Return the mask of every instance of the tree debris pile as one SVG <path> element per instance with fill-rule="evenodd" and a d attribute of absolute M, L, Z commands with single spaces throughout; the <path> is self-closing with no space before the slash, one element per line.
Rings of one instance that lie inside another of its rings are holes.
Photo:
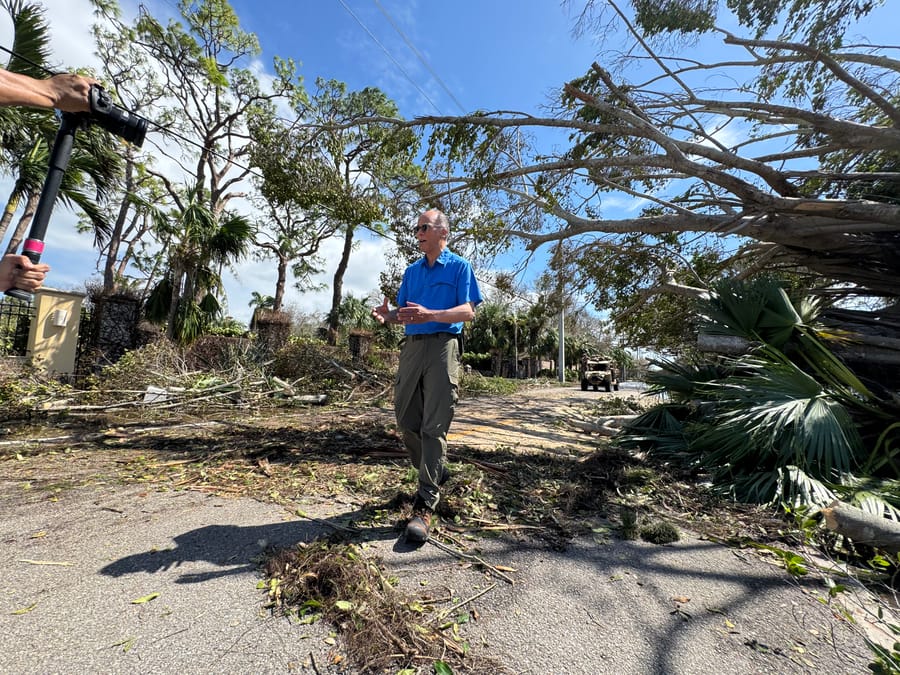
<path fill-rule="evenodd" d="M 432 672 L 440 662 L 466 673 L 499 673 L 502 669 L 498 664 L 468 656 L 468 646 L 458 634 L 448 634 L 431 620 L 441 615 L 434 610 L 435 599 L 429 598 L 418 599 L 403 597 L 383 574 L 376 561 L 370 559 L 355 545 L 332 541 L 320 540 L 293 548 L 271 551 L 264 564 L 269 602 L 273 609 L 294 616 L 300 624 L 324 620 L 338 629 L 355 672 L 367 673 L 402 672 Z M 331 655 L 333 665 L 342 663 L 344 656 L 335 649 Z"/>
<path fill-rule="evenodd" d="M 72 385 L 64 383 L 37 368 L 7 369 L 0 376 L 0 419 L 11 420 L 53 413 L 88 415 L 114 411 L 121 413 L 130 410 L 145 418 L 188 412 L 192 413 L 227 410 L 359 401 L 379 402 L 389 395 L 393 380 L 387 368 L 392 367 L 390 356 L 375 351 L 364 363 L 352 363 L 348 352 L 313 341 L 291 341 L 269 361 L 261 362 L 252 341 L 209 335 L 185 350 L 166 340 L 157 341 L 126 353 L 114 363 Z"/>

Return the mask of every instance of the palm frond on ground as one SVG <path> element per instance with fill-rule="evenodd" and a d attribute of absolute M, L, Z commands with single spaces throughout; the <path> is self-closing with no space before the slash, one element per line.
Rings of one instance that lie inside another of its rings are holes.
<path fill-rule="evenodd" d="M 750 283 L 724 282 L 701 308 L 704 330 L 714 334 L 740 336 L 750 341 L 751 352 L 735 358 L 716 357 L 707 361 L 677 362 L 663 359 L 655 363 L 662 369 L 648 377 L 652 393 L 668 395 L 668 402 L 640 416 L 627 427 L 620 442 L 707 474 L 718 492 L 745 502 L 825 505 L 840 494 L 880 512 L 893 513 L 889 491 L 856 489 L 853 476 L 867 475 L 873 468 L 894 471 L 899 463 L 894 461 L 897 431 L 887 403 L 876 398 L 829 348 L 829 339 L 814 323 L 819 308 L 816 302 L 793 301 L 777 283 L 765 280 Z"/>

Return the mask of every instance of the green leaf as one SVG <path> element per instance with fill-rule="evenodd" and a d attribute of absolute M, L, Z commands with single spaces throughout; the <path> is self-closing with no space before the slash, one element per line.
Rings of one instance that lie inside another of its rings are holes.
<path fill-rule="evenodd" d="M 443 661 L 436 661 L 434 664 L 434 671 L 436 675 L 453 675 L 453 671 L 447 663 Z"/>
<path fill-rule="evenodd" d="M 334 603 L 335 608 L 341 611 L 348 612 L 352 610 L 354 606 L 352 602 L 347 601 L 343 600 L 339 600 Z"/>
<path fill-rule="evenodd" d="M 160 596 L 160 592 L 154 592 L 149 594 L 133 600 L 132 599 L 131 604 L 144 604 L 149 602 L 155 599 Z"/>

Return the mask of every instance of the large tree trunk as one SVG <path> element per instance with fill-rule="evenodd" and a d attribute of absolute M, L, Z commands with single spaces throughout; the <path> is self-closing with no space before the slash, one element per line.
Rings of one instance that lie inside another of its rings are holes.
<path fill-rule="evenodd" d="M 878 384 L 888 391 L 900 391 L 900 303 L 872 311 L 838 308 L 829 308 L 822 313 L 820 320 L 826 326 L 840 332 L 846 337 L 845 341 L 830 343 L 830 349 L 859 377 L 870 385 Z M 742 337 L 699 333 L 696 346 L 702 351 L 728 355 L 748 353 L 755 345 Z"/>
<path fill-rule="evenodd" d="M 277 278 L 273 303 L 272 310 L 276 312 L 280 312 L 283 304 L 286 283 L 288 260 L 284 255 L 279 255 L 277 259 Z"/>
<path fill-rule="evenodd" d="M 866 545 L 885 550 L 891 554 L 900 553 L 900 523 L 874 515 L 848 504 L 835 500 L 826 508 L 822 512 L 826 526 L 831 530 L 852 540 L 855 544 Z"/>
<path fill-rule="evenodd" d="M 342 298 L 342 286 L 344 276 L 348 267 L 350 254 L 351 254 L 355 227 L 348 224 L 345 236 L 342 255 L 333 279 L 333 285 L 332 306 L 328 318 L 328 331 L 327 340 L 329 345 L 335 345 L 337 341 L 337 336 L 339 328 L 339 310 Z"/>
<path fill-rule="evenodd" d="M 131 206 L 131 202 L 127 197 L 122 200 L 106 251 L 106 258 L 104 262 L 104 281 L 103 288 L 104 294 L 110 295 L 115 292 L 117 284 L 116 264 L 125 224 Z M 133 173 L 134 169 L 133 161 L 128 160 L 126 164 L 125 177 L 125 187 L 126 193 L 132 192 L 134 187 Z M 133 218 L 137 219 L 140 215 L 136 214 Z"/>
<path fill-rule="evenodd" d="M 849 340 L 835 347 L 834 352 L 861 378 L 868 383 L 877 383 L 889 391 L 900 391 L 900 302 L 890 306 L 873 311 L 832 308 L 825 311 L 821 318 L 824 323 L 847 333 Z"/>

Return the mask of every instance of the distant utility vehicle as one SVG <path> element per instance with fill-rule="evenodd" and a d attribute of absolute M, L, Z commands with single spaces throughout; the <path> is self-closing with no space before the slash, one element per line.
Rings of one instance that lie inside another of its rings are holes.
<path fill-rule="evenodd" d="M 590 385 L 594 391 L 598 391 L 601 384 L 606 392 L 613 390 L 619 391 L 618 372 L 610 359 L 599 357 L 583 357 L 581 361 L 580 374 L 581 391 L 587 391 Z"/>

